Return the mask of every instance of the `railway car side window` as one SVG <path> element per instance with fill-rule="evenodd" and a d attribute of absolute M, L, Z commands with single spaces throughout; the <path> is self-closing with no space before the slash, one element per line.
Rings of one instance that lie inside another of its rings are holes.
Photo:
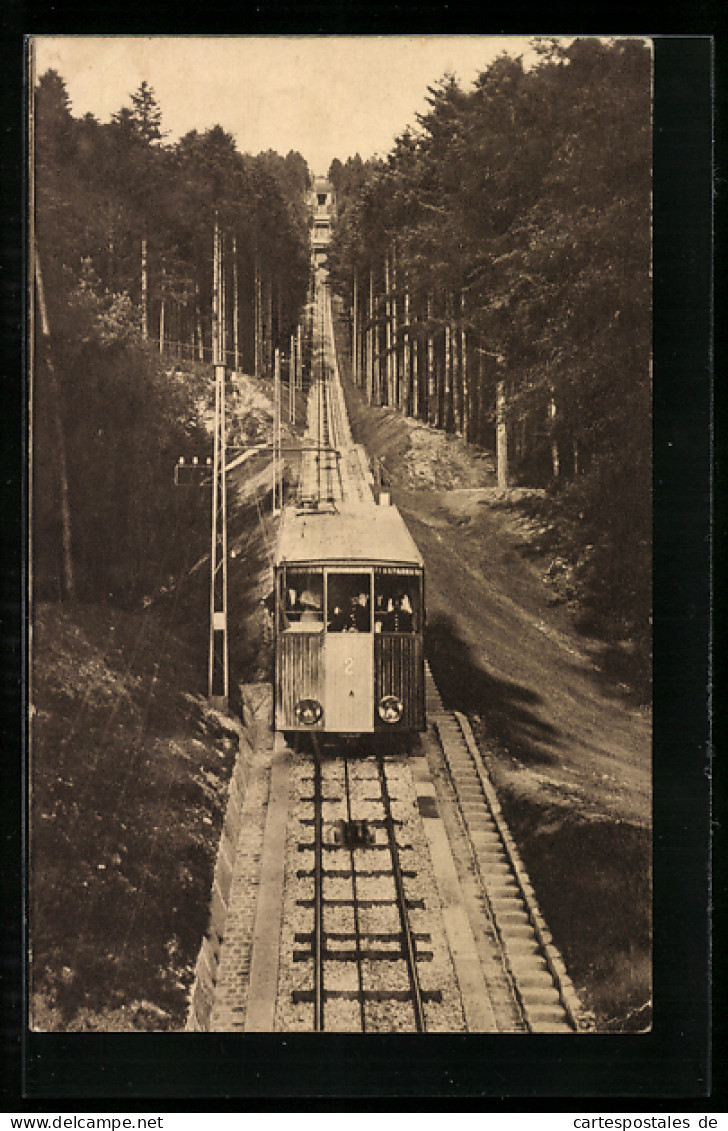
<path fill-rule="evenodd" d="M 371 574 L 341 573 L 329 572 L 327 579 L 327 631 L 331 633 L 352 632 L 371 632 Z"/>
<path fill-rule="evenodd" d="M 281 628 L 286 631 L 318 632 L 323 630 L 323 573 L 319 572 L 287 569 L 283 581 L 282 606 L 282 621 Z"/>
<path fill-rule="evenodd" d="M 420 631 L 421 608 L 420 579 L 417 574 L 400 574 L 394 572 L 376 572 L 375 577 L 375 632 L 394 633 L 410 633 Z"/>

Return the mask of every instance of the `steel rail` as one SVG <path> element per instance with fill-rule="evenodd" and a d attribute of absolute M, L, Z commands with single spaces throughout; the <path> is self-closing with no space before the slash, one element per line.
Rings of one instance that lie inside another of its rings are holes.
<path fill-rule="evenodd" d="M 426 1024 L 423 1000 L 417 967 L 415 940 L 409 921 L 402 872 L 399 860 L 399 854 L 391 808 L 391 801 L 387 784 L 383 756 L 378 753 L 377 760 L 383 804 L 385 812 L 385 826 L 387 831 L 401 928 L 404 956 L 406 962 L 411 989 L 416 1031 L 421 1032 L 426 1031 Z"/>
<path fill-rule="evenodd" d="M 312 942 L 313 946 L 314 976 L 314 1031 L 321 1032 L 324 1028 L 324 996 L 323 973 L 324 952 L 323 947 L 323 910 L 322 807 L 323 801 L 320 756 L 317 736 L 313 735 L 314 801 L 314 926 Z"/>
<path fill-rule="evenodd" d="M 362 1033 L 366 1032 L 366 1018 L 362 964 L 362 947 L 355 862 L 354 848 L 350 844 L 349 849 L 352 885 L 353 909 L 357 974 L 361 1029 Z M 345 786 L 348 822 L 352 822 L 351 797 L 349 783 L 349 759 L 345 754 L 344 760 Z"/>

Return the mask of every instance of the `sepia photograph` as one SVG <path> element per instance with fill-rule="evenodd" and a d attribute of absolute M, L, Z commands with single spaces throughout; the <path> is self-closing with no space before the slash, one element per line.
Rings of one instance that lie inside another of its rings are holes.
<path fill-rule="evenodd" d="M 28 1026 L 35 1033 L 650 1035 L 653 1023 L 653 494 L 653 43 L 646 37 L 415 35 L 160 37 L 39 35 L 28 38 L 29 490 Z"/>

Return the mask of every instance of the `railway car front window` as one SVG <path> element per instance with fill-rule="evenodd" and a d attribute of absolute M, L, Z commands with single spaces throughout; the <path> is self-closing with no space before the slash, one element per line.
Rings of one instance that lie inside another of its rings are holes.
<path fill-rule="evenodd" d="M 282 627 L 284 631 L 318 632 L 323 630 L 323 573 L 306 571 L 287 570 L 283 584 L 282 617 Z"/>
<path fill-rule="evenodd" d="M 375 632 L 394 633 L 411 633 L 420 631 L 421 609 L 420 580 L 418 575 L 382 571 L 375 574 Z"/>
<path fill-rule="evenodd" d="M 371 574 L 329 573 L 327 581 L 327 631 L 331 633 L 352 632 L 371 632 Z"/>

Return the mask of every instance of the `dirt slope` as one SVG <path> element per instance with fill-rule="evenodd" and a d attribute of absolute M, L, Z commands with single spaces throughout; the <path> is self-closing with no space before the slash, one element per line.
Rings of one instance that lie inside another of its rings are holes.
<path fill-rule="evenodd" d="M 577 636 L 563 624 L 564 618 L 547 605 L 548 591 L 527 562 L 519 559 L 503 519 L 475 499 L 481 510 L 468 519 L 441 494 L 396 493 L 396 499 L 426 561 L 428 584 L 428 657 L 447 705 L 487 718 L 489 731 L 502 753 L 511 756 L 514 776 L 524 767 L 534 773 L 549 768 L 540 788 L 568 790 L 591 813 L 642 824 L 649 820 L 650 792 L 649 722 L 644 712 L 630 706 L 624 694 L 607 685 Z"/>

